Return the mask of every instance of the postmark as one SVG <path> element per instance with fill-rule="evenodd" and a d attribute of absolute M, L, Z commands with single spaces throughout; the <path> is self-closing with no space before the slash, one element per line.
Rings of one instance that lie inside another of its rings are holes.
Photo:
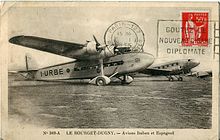
<path fill-rule="evenodd" d="M 182 46 L 208 46 L 208 12 L 182 12 Z"/>
<path fill-rule="evenodd" d="M 110 25 L 106 31 L 104 36 L 105 44 L 110 45 L 123 46 L 130 47 L 131 51 L 134 52 L 139 52 L 143 50 L 144 42 L 145 42 L 143 30 L 135 23 L 130 21 L 118 21 Z"/>
<path fill-rule="evenodd" d="M 212 48 L 211 46 L 212 44 L 216 44 L 216 41 L 212 35 L 213 28 L 212 30 L 211 26 L 212 28 L 214 24 L 214 21 L 208 19 L 210 15 L 209 11 L 197 12 L 198 11 L 193 12 L 189 11 L 185 12 L 184 10 L 184 12 L 180 12 L 179 17 L 180 18 L 172 19 L 162 19 L 158 20 L 157 25 L 157 40 L 158 38 L 157 47 L 157 52 L 156 56 L 160 56 L 162 57 L 165 55 L 200 55 L 207 56 L 207 57 L 211 55 Z"/>

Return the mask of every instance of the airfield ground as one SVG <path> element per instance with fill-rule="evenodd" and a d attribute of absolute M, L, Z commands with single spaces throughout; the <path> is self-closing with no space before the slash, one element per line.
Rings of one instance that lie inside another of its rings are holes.
<path fill-rule="evenodd" d="M 22 123 L 30 124 L 42 127 L 51 128 L 181 128 L 201 128 L 206 129 L 211 128 L 212 107 L 211 78 L 205 80 L 192 77 L 185 77 L 184 81 L 180 82 L 168 82 L 166 78 L 162 77 L 154 78 L 137 78 L 129 85 L 119 85 L 115 84 L 102 87 L 88 84 L 51 82 L 27 81 L 18 81 L 13 78 L 13 76 L 9 76 L 9 120 L 17 120 Z"/>

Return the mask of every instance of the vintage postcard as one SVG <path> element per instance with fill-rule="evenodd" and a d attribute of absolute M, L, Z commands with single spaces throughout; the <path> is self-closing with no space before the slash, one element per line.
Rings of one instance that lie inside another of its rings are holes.
<path fill-rule="evenodd" d="M 1 88 L 1 139 L 5 140 L 70 139 L 113 139 L 188 140 L 218 140 L 218 132 L 219 66 L 219 11 L 217 2 L 208 3 L 178 2 L 4 2 L 1 6 Z"/>

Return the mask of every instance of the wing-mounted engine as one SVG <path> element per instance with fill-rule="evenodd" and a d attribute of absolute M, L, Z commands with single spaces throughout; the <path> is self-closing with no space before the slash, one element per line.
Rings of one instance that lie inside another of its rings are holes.
<path fill-rule="evenodd" d="M 120 43 L 119 45 L 116 41 L 114 44 L 110 45 L 101 45 L 98 41 L 94 35 L 93 36 L 94 41 L 89 41 L 85 46 L 85 50 L 87 51 L 85 51 L 89 56 L 90 54 L 89 58 L 92 59 L 98 59 L 102 58 L 103 59 L 109 57 L 111 57 L 115 55 L 118 55 L 126 53 L 131 52 L 130 46 L 122 46 Z"/>
<path fill-rule="evenodd" d="M 107 45 L 101 45 L 98 41 L 94 35 L 93 34 L 94 41 L 89 41 L 86 46 L 86 49 L 87 53 L 92 54 L 97 54 L 102 52 L 102 50 L 105 50 L 106 46 Z"/>
<path fill-rule="evenodd" d="M 91 41 L 87 43 L 86 48 L 86 52 L 90 54 L 95 54 L 99 53 L 99 50 L 97 49 L 97 45 L 95 41 Z"/>
<path fill-rule="evenodd" d="M 115 54 L 114 52 L 115 46 L 111 45 L 112 46 L 102 45 L 97 41 L 97 40 L 95 36 L 93 34 L 94 41 L 89 41 L 86 45 L 86 49 L 85 47 L 87 54 L 92 55 L 90 56 L 92 60 L 93 56 L 97 56 L 93 58 L 104 58 L 114 56 Z"/>

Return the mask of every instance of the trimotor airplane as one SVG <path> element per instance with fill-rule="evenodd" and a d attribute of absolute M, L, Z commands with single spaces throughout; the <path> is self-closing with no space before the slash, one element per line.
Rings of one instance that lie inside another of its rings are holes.
<path fill-rule="evenodd" d="M 154 58 L 152 54 L 141 52 L 136 53 L 122 50 L 127 50 L 128 47 L 124 46 L 118 46 L 117 44 L 107 45 L 101 45 L 93 35 L 94 41 L 88 41 L 84 44 L 74 43 L 63 41 L 38 37 L 34 36 L 21 36 L 16 36 L 9 39 L 9 42 L 14 44 L 47 52 L 71 58 L 76 59 L 74 61 L 46 67 L 39 69 L 33 70 L 29 70 L 26 63 L 26 71 L 19 71 L 24 73 L 25 72 L 34 80 L 42 80 L 46 81 L 51 80 L 60 80 L 83 79 L 90 79 L 89 83 L 93 83 L 99 86 L 106 85 L 110 83 L 112 77 L 116 77 L 120 79 L 122 83 L 130 84 L 133 80 L 129 73 L 137 72 L 147 68 L 154 62 Z"/>
<path fill-rule="evenodd" d="M 191 69 L 199 65 L 201 63 L 193 59 L 182 59 L 180 60 L 170 61 L 165 63 L 157 64 L 155 63 L 150 66 L 146 69 L 140 72 L 141 73 L 142 73 L 155 76 L 165 76 L 167 77 L 169 81 L 174 81 L 174 78 L 175 76 L 178 81 L 183 81 L 183 77 L 179 76 L 182 74 L 186 74 L 191 72 Z"/>

